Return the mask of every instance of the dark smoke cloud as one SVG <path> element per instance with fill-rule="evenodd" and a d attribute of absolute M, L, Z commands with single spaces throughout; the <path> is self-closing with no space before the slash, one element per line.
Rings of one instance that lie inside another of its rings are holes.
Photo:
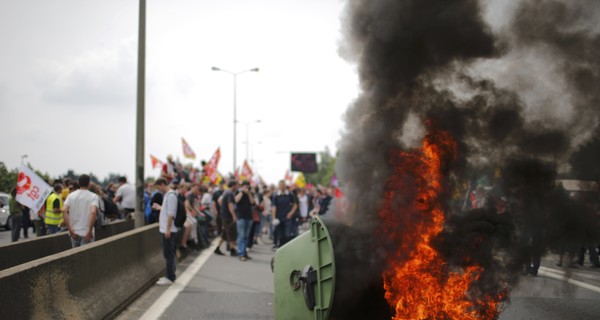
<path fill-rule="evenodd" d="M 569 197 L 566 192 L 555 187 L 557 174 L 568 175 L 570 169 L 580 177 L 585 177 L 593 158 L 599 160 L 600 79 L 600 28 L 596 27 L 600 14 L 600 3 L 593 0 L 569 1 L 520 1 L 505 27 L 493 32 L 484 19 L 482 3 L 474 0 L 380 0 L 370 1 L 348 0 L 343 20 L 345 41 L 340 50 L 345 57 L 357 63 L 362 93 L 347 111 L 345 131 L 339 146 L 340 154 L 336 169 L 350 203 L 346 213 L 350 225 L 374 234 L 380 225 L 378 215 L 387 178 L 392 172 L 389 156 L 395 150 L 411 148 L 403 138 L 415 134 L 404 130 L 409 126 L 427 131 L 426 122 L 435 129 L 449 131 L 457 141 L 459 157 L 444 174 L 465 181 L 484 168 L 498 168 L 502 178 L 497 184 L 499 194 L 510 199 L 508 214 L 499 217 L 494 208 L 481 209 L 449 217 L 447 227 L 436 242 L 451 264 L 462 266 L 467 261 L 477 261 L 487 269 L 477 285 L 482 293 L 497 292 L 503 284 L 515 285 L 523 263 L 533 253 L 543 253 L 549 248 L 570 248 L 585 241 L 595 241 L 592 236 L 582 239 L 580 234 L 588 234 L 594 212 Z M 521 70 L 533 70 L 530 61 L 544 64 L 557 79 L 540 78 L 539 74 Z M 550 110 L 559 110 L 560 117 L 549 117 Z M 540 84 L 551 81 L 553 86 L 546 88 Z M 559 95 L 566 99 L 545 99 Z M 499 65 L 508 71 L 496 72 Z M 409 118 L 417 125 L 407 126 Z M 475 248 L 472 239 L 480 239 Z M 522 62 L 516 57 L 527 56 Z M 537 90 L 529 90 L 527 84 Z"/>

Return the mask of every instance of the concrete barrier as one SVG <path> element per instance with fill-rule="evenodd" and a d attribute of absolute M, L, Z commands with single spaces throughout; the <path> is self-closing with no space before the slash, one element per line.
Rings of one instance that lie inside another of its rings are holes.
<path fill-rule="evenodd" d="M 71 249 L 71 243 L 67 232 L 63 232 L 58 234 L 34 238 L 29 240 L 20 241 L 6 245 L 0 247 L 0 271 L 9 268 L 31 261 Z M 95 235 L 96 240 L 99 240 L 134 229 L 134 220 L 121 220 L 106 224 L 96 230 Z"/>
<path fill-rule="evenodd" d="M 0 272 L 0 309 L 5 319 L 100 319 L 113 318 L 134 299 L 147 289 L 164 271 L 165 266 L 162 254 L 161 238 L 156 224 L 129 231 L 82 247 L 69 250 L 20 265 Z"/>

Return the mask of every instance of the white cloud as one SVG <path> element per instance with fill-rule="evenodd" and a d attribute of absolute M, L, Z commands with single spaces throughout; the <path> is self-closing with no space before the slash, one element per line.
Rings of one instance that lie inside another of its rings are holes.
<path fill-rule="evenodd" d="M 103 107 L 130 105 L 135 101 L 136 65 L 136 39 L 131 39 L 122 42 L 117 48 L 89 51 L 71 59 L 59 61 L 41 61 L 42 68 L 47 73 L 44 77 L 49 82 L 42 86 L 43 94 L 43 100 L 55 104 L 78 106 L 105 106 Z"/>

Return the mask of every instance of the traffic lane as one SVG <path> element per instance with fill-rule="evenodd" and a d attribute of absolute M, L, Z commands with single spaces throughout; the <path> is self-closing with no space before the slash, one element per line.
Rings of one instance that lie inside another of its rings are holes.
<path fill-rule="evenodd" d="M 4 245 L 12 243 L 11 242 L 11 230 L 7 230 L 3 228 L 1 229 L 0 230 L 0 245 Z M 22 237 L 22 232 L 21 235 Z"/>
<path fill-rule="evenodd" d="M 6 245 L 11 243 L 11 230 L 7 230 L 4 228 L 0 228 L 0 245 Z M 20 233 L 19 241 L 22 241 L 32 239 L 37 237 L 34 231 L 33 232 L 33 228 L 29 228 L 28 233 L 28 237 L 26 240 L 23 236 L 23 231 L 21 228 Z"/>
<path fill-rule="evenodd" d="M 573 285 L 566 282 L 549 278 L 543 276 L 533 277 L 522 277 L 518 287 L 511 294 L 511 300 L 500 317 L 501 320 L 532 319 L 547 319 L 551 320 L 566 319 L 581 319 L 583 320 L 600 318 L 600 294 L 596 292 Z"/>
<path fill-rule="evenodd" d="M 269 245 L 254 245 L 254 250 L 248 253 L 253 259 L 245 262 L 239 261 L 236 257 L 212 255 L 206 263 L 183 290 L 179 294 L 175 300 L 164 312 L 160 319 L 207 319 L 228 320 L 247 319 L 270 320 L 274 319 L 273 306 L 273 294 L 274 290 L 273 277 L 270 265 L 273 254 Z"/>

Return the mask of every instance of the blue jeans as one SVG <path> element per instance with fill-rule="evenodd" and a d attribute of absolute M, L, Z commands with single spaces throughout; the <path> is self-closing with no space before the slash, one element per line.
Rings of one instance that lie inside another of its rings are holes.
<path fill-rule="evenodd" d="M 278 247 L 280 247 L 286 244 L 293 236 L 293 234 L 294 224 L 292 220 L 286 219 L 285 220 L 280 217 L 280 223 L 275 229 L 275 235 L 277 240 L 273 243 Z"/>
<path fill-rule="evenodd" d="M 48 235 L 54 234 L 59 232 L 60 231 L 60 227 L 57 225 L 47 225 L 47 231 Z"/>
<path fill-rule="evenodd" d="M 250 230 L 253 224 L 253 219 L 237 219 L 237 231 L 238 235 L 237 240 L 238 252 L 239 256 L 244 256 L 247 254 L 246 251 Z"/>
<path fill-rule="evenodd" d="M 78 236 L 78 238 L 76 239 L 70 238 L 71 240 L 72 246 L 73 248 L 89 244 L 93 242 L 94 240 L 94 238 L 90 239 L 90 241 L 85 241 L 83 236 Z"/>
<path fill-rule="evenodd" d="M 164 234 L 162 234 L 163 254 L 166 261 L 166 278 L 174 282 L 176 278 L 175 271 L 176 273 L 175 252 L 175 246 L 177 234 L 172 232 L 170 238 L 168 239 L 165 238 Z"/>

